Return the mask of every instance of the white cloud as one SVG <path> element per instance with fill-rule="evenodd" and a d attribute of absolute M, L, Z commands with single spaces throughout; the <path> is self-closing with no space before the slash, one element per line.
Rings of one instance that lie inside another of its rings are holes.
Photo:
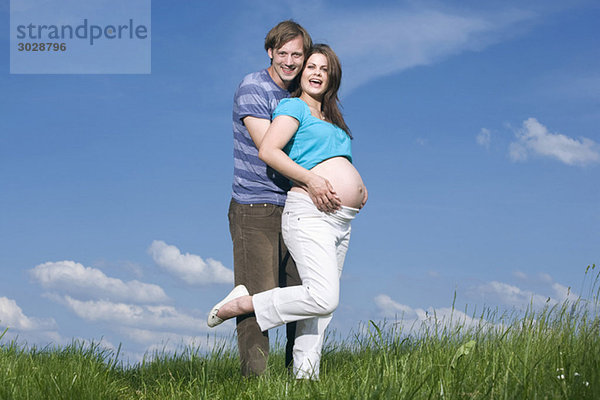
<path fill-rule="evenodd" d="M 150 351 L 156 350 L 161 351 L 167 348 L 173 350 L 183 347 L 192 347 L 196 349 L 210 350 L 216 344 L 220 342 L 216 335 L 211 337 L 207 336 L 189 335 L 182 334 L 170 331 L 154 331 L 145 329 L 133 328 L 128 327 L 121 330 L 122 333 L 130 339 L 140 344 L 151 345 L 148 349 Z"/>
<path fill-rule="evenodd" d="M 84 266 L 73 261 L 61 261 L 59 262 L 48 262 L 37 266 L 30 271 L 31 276 L 45 288 L 59 290 L 66 293 L 87 298 L 100 298 L 141 303 L 160 303 L 169 299 L 163 289 L 158 285 L 143 283 L 136 280 L 125 282 L 119 279 L 108 277 L 98 269 Z"/>
<path fill-rule="evenodd" d="M 127 261 L 119 261 L 115 262 L 103 260 L 98 260 L 93 263 L 93 267 L 107 271 L 116 270 L 123 271 L 134 276 L 140 280 L 144 275 L 143 266 L 139 264 L 133 262 Z"/>
<path fill-rule="evenodd" d="M 486 302 L 493 302 L 516 307 L 526 307 L 531 304 L 536 308 L 542 307 L 547 304 L 552 305 L 556 304 L 557 301 L 548 296 L 539 295 L 527 290 L 523 290 L 516 286 L 496 281 L 494 281 L 481 285 L 478 288 L 479 293 L 485 296 Z"/>
<path fill-rule="evenodd" d="M 233 345 L 237 348 L 235 337 L 231 334 L 232 330 L 228 331 L 225 336 L 217 336 L 224 331 L 214 331 L 209 335 L 205 335 L 183 334 L 175 332 L 162 330 L 158 331 L 128 327 L 118 329 L 119 333 L 130 340 L 141 345 L 146 349 L 142 352 L 134 352 L 122 351 L 122 355 L 121 359 L 126 359 L 129 364 L 141 362 L 157 355 L 166 354 L 185 354 L 189 352 L 195 353 L 199 351 L 203 353 L 207 353 L 216 349 L 231 349 Z"/>
<path fill-rule="evenodd" d="M 527 280 L 528 278 L 527 274 L 521 271 L 514 271 L 513 274 L 515 277 L 521 280 Z"/>
<path fill-rule="evenodd" d="M 523 127 L 515 133 L 517 140 L 511 143 L 509 149 L 509 155 L 512 161 L 523 161 L 527 160 L 530 154 L 553 158 L 568 165 L 585 165 L 600 162 L 600 147 L 597 143 L 590 139 L 583 137 L 578 140 L 559 133 L 550 133 L 546 127 L 540 123 L 534 118 L 530 118 L 523 122 Z"/>
<path fill-rule="evenodd" d="M 476 137 L 476 142 L 481 146 L 487 149 L 489 149 L 491 144 L 491 131 L 485 128 L 482 128 L 480 132 Z"/>
<path fill-rule="evenodd" d="M 73 340 L 72 337 L 64 337 L 55 330 L 48 330 L 44 329 L 38 330 L 19 330 L 9 325 L 5 334 L 2 338 L 2 342 L 5 343 L 13 342 L 28 346 L 37 346 L 40 348 L 53 344 L 63 346 L 71 344 Z M 0 329 L 0 335 L 4 332 Z M 56 329 L 54 327 L 50 329 Z"/>
<path fill-rule="evenodd" d="M 401 318 L 412 319 L 417 317 L 417 312 L 409 306 L 395 302 L 390 296 L 382 294 L 376 296 L 374 300 L 381 313 L 386 317 L 396 317 Z"/>
<path fill-rule="evenodd" d="M 551 285 L 554 292 L 554 295 L 558 303 L 562 303 L 566 301 L 573 303 L 579 299 L 579 296 L 572 292 L 570 287 L 565 286 L 555 282 Z"/>
<path fill-rule="evenodd" d="M 157 265 L 178 278 L 191 285 L 217 283 L 233 283 L 233 271 L 227 268 L 220 262 L 209 258 L 205 261 L 199 256 L 187 253 L 182 254 L 178 248 L 172 245 L 169 245 L 162 241 L 154 240 L 148 250 Z"/>
<path fill-rule="evenodd" d="M 184 330 L 194 332 L 204 332 L 208 330 L 205 318 L 197 318 L 181 312 L 171 306 L 158 305 L 154 306 L 148 305 L 137 305 L 122 303 L 116 303 L 104 300 L 92 301 L 81 301 L 65 295 L 63 299 L 56 299 L 62 302 L 78 316 L 83 319 L 89 321 L 109 323 L 115 327 L 127 327 L 161 329 L 180 330 Z"/>
<path fill-rule="evenodd" d="M 537 294 L 531 291 L 522 289 L 516 286 L 494 281 L 479 286 L 477 290 L 489 300 L 498 302 L 505 305 L 520 307 L 526 307 L 530 305 L 537 308 L 547 305 L 553 306 L 567 301 L 574 302 L 580 297 L 577 294 L 573 293 L 570 288 L 555 282 L 544 281 L 550 286 L 547 289 L 548 295 Z M 545 279 L 547 275 L 543 274 Z"/>
<path fill-rule="evenodd" d="M 452 326 L 461 326 L 465 328 L 480 326 L 485 326 L 490 327 L 494 325 L 482 319 L 471 317 L 463 312 L 449 307 L 443 308 L 436 308 L 430 307 L 427 309 L 415 308 L 396 302 L 389 296 L 384 294 L 380 294 L 374 298 L 375 303 L 378 308 L 381 315 L 386 318 L 398 319 L 398 323 L 406 330 L 419 329 L 426 325 L 430 327 L 435 325 Z"/>
<path fill-rule="evenodd" d="M 373 79 L 417 66 L 428 65 L 447 57 L 466 51 L 479 50 L 520 32 L 518 25 L 535 17 L 533 13 L 520 10 L 468 12 L 462 10 L 434 9 L 427 7 L 409 7 L 405 5 L 380 7 L 374 7 L 370 4 L 364 7 L 355 7 L 351 10 L 335 8 L 324 2 L 317 2 L 293 6 L 294 17 L 307 22 L 307 26 L 315 41 L 327 41 L 341 58 L 344 71 L 343 90 L 351 90 Z"/>
<path fill-rule="evenodd" d="M 549 284 L 553 282 L 553 279 L 549 274 L 545 273 L 539 273 L 538 275 L 540 280 L 545 283 Z"/>
<path fill-rule="evenodd" d="M 52 319 L 40 319 L 26 316 L 17 304 L 15 300 L 4 297 L 0 297 L 0 327 L 25 331 L 30 331 L 50 329 L 54 328 L 56 326 L 56 322 Z"/>
<path fill-rule="evenodd" d="M 418 66 L 430 65 L 443 59 L 467 51 L 479 51 L 489 46 L 520 34 L 538 17 L 539 13 L 519 9 L 515 6 L 506 6 L 505 10 L 484 8 L 480 10 L 467 10 L 463 7 L 454 9 L 450 6 L 420 2 L 398 3 L 384 6 L 367 3 L 340 8 L 325 1 L 281 1 L 277 3 L 262 1 L 257 1 L 255 5 L 265 17 L 257 21 L 254 12 L 255 24 L 237 24 L 243 29 L 236 32 L 235 54 L 259 67 L 268 61 L 259 44 L 266 33 L 265 26 L 269 27 L 278 16 L 288 15 L 303 25 L 310 33 L 315 42 L 329 43 L 339 56 L 343 66 L 342 92 L 349 92 L 372 80 Z"/>
<path fill-rule="evenodd" d="M 527 158 L 527 149 L 520 143 L 516 142 L 512 142 L 509 146 L 509 156 L 512 161 L 525 161 Z"/>

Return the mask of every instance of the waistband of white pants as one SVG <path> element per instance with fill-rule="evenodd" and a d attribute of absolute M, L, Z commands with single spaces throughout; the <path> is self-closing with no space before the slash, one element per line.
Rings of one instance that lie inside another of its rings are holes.
<path fill-rule="evenodd" d="M 326 214 L 339 217 L 345 219 L 354 219 L 356 215 L 359 211 L 359 209 L 342 205 L 341 208 L 331 213 L 324 213 Z M 295 191 L 288 191 L 287 194 L 288 199 L 292 200 L 298 200 L 304 202 L 309 202 L 312 206 L 316 208 L 312 200 L 309 195 L 301 192 Z"/>

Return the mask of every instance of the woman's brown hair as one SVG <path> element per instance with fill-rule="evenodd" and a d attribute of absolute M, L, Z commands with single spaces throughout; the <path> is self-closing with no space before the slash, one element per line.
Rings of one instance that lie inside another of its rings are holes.
<path fill-rule="evenodd" d="M 331 122 L 346 132 L 351 139 L 352 135 L 349 128 L 345 122 L 342 114 L 340 110 L 340 106 L 338 96 L 338 92 L 341 82 L 342 73 L 340 61 L 334 51 L 327 44 L 315 44 L 308 52 L 305 58 L 303 69 L 306 67 L 306 63 L 312 54 L 321 54 L 325 56 L 327 60 L 328 84 L 326 91 L 323 95 L 321 111 L 325 119 Z M 295 97 L 299 97 L 302 93 L 302 89 L 299 84 L 290 96 Z"/>

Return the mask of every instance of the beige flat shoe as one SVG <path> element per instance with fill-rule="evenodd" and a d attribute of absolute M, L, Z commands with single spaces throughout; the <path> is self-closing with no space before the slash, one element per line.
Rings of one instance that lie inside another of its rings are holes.
<path fill-rule="evenodd" d="M 219 325 L 225 321 L 216 315 L 221 307 L 228 302 L 240 297 L 249 295 L 248 291 L 244 285 L 238 285 L 221 301 L 214 306 L 209 313 L 207 323 L 210 328 L 215 327 Z"/>

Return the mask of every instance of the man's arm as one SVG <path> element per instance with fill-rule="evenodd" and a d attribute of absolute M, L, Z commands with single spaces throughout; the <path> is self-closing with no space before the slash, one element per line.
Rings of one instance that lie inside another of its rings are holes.
<path fill-rule="evenodd" d="M 249 133 L 257 149 L 259 149 L 266 132 L 270 125 L 270 120 L 262 118 L 247 116 L 242 119 L 242 121 Z"/>

